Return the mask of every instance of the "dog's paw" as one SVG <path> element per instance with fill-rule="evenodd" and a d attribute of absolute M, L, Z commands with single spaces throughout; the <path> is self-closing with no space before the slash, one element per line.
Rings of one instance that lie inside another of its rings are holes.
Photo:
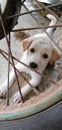
<path fill-rule="evenodd" d="M 5 87 L 0 87 L 0 97 L 4 97 L 5 96 L 7 92 Z"/>
<path fill-rule="evenodd" d="M 21 101 L 21 97 L 19 92 L 18 92 L 14 94 L 13 98 L 14 102 L 19 103 Z"/>

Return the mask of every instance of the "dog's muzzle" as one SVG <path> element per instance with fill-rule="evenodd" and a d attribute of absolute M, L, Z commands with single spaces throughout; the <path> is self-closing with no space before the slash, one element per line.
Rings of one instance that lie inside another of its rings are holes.
<path fill-rule="evenodd" d="M 36 63 L 32 62 L 30 63 L 30 67 L 34 69 L 38 67 L 38 65 Z"/>

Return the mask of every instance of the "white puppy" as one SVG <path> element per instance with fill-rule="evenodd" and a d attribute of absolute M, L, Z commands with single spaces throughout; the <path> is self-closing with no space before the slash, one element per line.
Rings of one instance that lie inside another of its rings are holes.
<path fill-rule="evenodd" d="M 46 33 L 42 33 L 44 34 L 37 34 L 24 40 L 23 39 L 22 45 L 23 43 L 23 52 L 24 50 L 22 58 L 20 61 L 21 61 L 25 64 L 29 66 L 30 68 L 27 67 L 22 64 L 18 63 L 15 67 L 21 72 L 25 72 L 30 74 L 31 78 L 31 80 L 29 81 L 32 86 L 34 87 L 38 86 L 38 85 L 41 81 L 41 79 L 42 73 L 47 65 L 49 63 L 53 64 L 60 56 L 60 52 L 58 48 L 55 45 L 49 38 Z M 6 92 L 7 94 L 7 78 L 4 83 L 1 85 L 0 86 L 0 96 L 5 95 Z M 23 86 L 21 90 L 21 91 L 24 98 L 26 94 L 28 94 L 32 88 L 31 87 L 28 83 L 27 85 Z M 9 81 L 10 83 L 10 88 L 15 78 L 15 76 L 14 69 L 12 69 L 10 73 Z M 50 14 L 47 16 L 51 21 L 50 26 L 53 25 L 57 24 L 56 23 L 56 18 Z M 19 92 L 17 92 L 14 96 L 14 100 L 15 102 L 19 102 L 21 99 Z M 51 28 L 50 28 L 46 30 L 49 35 L 51 35 L 53 29 Z M 32 70 L 35 70 L 40 73 L 41 73 L 41 75 L 40 75 Z M 31 68 L 33 69 L 30 69 Z"/>

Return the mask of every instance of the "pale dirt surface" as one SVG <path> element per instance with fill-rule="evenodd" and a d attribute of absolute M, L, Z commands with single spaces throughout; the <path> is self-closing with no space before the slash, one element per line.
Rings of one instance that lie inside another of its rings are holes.
<path fill-rule="evenodd" d="M 6 105 L 2 105 L 1 103 L 0 108 L 0 114 L 7 114 L 16 112 L 20 112 L 18 111 L 22 112 L 22 111 L 27 109 L 28 108 L 33 107 L 31 106 L 36 106 L 41 103 L 42 105 L 43 103 L 44 102 L 49 100 L 47 99 L 51 99 L 53 95 L 54 96 L 58 91 L 59 93 L 62 89 L 62 80 L 59 81 L 51 86 L 52 87 L 48 89 L 42 93 L 41 92 L 38 96 L 34 96 L 29 99 L 31 100 L 28 100 L 24 103 L 20 103 L 11 105 L 7 107 Z M 54 101 L 50 100 L 50 102 L 45 102 L 48 104 L 50 104 Z M 59 98 L 60 100 L 60 95 Z M 53 100 L 54 100 L 54 99 L 53 98 Z"/>
<path fill-rule="evenodd" d="M 61 59 L 59 60 L 58 60 L 54 67 L 52 66 L 48 66 L 43 74 L 42 81 L 39 86 L 39 90 L 42 92 L 43 92 L 47 89 L 50 88 L 51 82 L 48 82 L 48 77 L 54 81 L 56 81 L 60 78 L 58 77 L 61 77 L 62 72 L 61 71 L 60 66 L 61 65 L 62 68 L 62 63 Z M 23 16 L 19 17 L 18 22 L 18 23 L 15 27 L 15 29 L 17 29 L 25 27 L 37 27 L 38 25 L 34 19 L 33 20 L 32 16 L 28 15 Z M 22 51 L 22 47 L 21 42 L 17 40 L 14 36 L 14 33 L 11 33 L 11 48 L 13 55 L 19 59 L 20 59 L 23 53 Z M 2 84 L 6 78 L 7 76 L 7 61 L 5 60 L 1 54 L 0 55 L 0 84 Z M 43 96 L 41 95 L 37 96 L 37 97 L 33 94 L 32 93 L 25 99 L 29 99 L 29 97 L 33 98 L 27 101 L 23 104 L 22 103 L 17 105 L 20 106 L 18 107 L 24 108 L 22 107 L 27 106 L 33 103 L 38 101 L 38 100 L 42 99 Z M 14 105 L 16 109 L 16 105 L 13 101 L 12 98 L 14 93 L 18 90 L 17 84 L 15 81 L 10 91 L 10 104 L 14 104 Z M 39 22 L 43 25 L 47 25 L 49 24 L 49 20 L 45 18 L 41 17 L 38 14 L 34 13 L 35 16 L 38 21 Z M 57 28 L 53 34 L 55 42 L 57 43 L 57 42 L 59 38 L 60 36 L 61 38 L 62 29 L 60 28 L 58 28 L 58 30 Z M 6 51 L 8 51 L 8 50 L 5 38 L 1 40 L 0 43 L 0 48 L 1 48 Z M 31 30 L 33 31 L 26 31 L 27 34 L 31 35 L 35 34 L 39 32 L 44 32 L 41 30 L 33 30 L 35 31 Z M 4 105 L 2 108 L 2 104 L 6 104 L 6 99 L 0 99 L 0 105 L 1 103 L 0 110 L 3 109 L 1 108 L 6 109 Z M 21 76 L 19 76 L 19 80 L 21 85 L 21 87 L 26 83 Z M 25 10 L 26 9 L 22 8 L 22 12 L 25 12 Z M 12 105 L 11 107 L 8 108 L 11 109 L 12 109 Z M 61 46 L 60 43 L 59 41 L 59 46 Z M 56 64 L 59 63 L 61 64 L 60 65 L 58 64 L 59 65 Z M 52 92 L 54 89 L 53 87 Z M 31 96 L 34 95 L 34 97 Z M 15 63 L 17 63 L 16 61 Z M 61 73 L 60 75 L 60 71 Z M 46 94 L 47 96 L 47 93 Z M 45 94 L 44 95 L 45 97 Z"/>

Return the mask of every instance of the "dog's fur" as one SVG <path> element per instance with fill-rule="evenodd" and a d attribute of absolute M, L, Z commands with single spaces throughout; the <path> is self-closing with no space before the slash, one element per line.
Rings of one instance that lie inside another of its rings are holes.
<path fill-rule="evenodd" d="M 55 45 L 49 38 L 46 33 L 42 33 L 44 34 L 37 34 L 28 38 L 24 40 L 23 39 L 22 45 L 23 43 L 23 55 L 21 59 L 22 62 L 30 67 L 29 69 L 28 67 L 23 65 L 23 64 L 18 63 L 15 67 L 21 72 L 25 72 L 30 74 L 31 76 L 31 80 L 29 81 L 32 86 L 35 87 L 39 84 L 41 80 L 42 74 L 42 73 L 46 67 L 48 63 L 53 64 L 54 64 L 54 63 L 60 56 L 60 52 L 59 50 Z M 7 94 L 7 80 L 1 85 L 0 86 L 0 96 L 5 94 L 6 92 Z M 21 91 L 24 98 L 27 93 L 28 95 L 28 92 L 32 89 L 30 85 L 28 84 L 24 86 L 25 87 L 22 87 Z M 14 69 L 12 69 L 10 73 L 9 81 L 10 85 L 10 88 L 15 78 L 15 76 Z M 48 17 L 51 21 L 50 25 L 55 25 L 56 23 L 56 18 L 53 16 L 49 14 Z M 21 99 L 19 92 L 17 92 L 14 96 L 14 100 L 15 102 L 19 102 Z M 53 29 L 51 28 L 50 28 L 46 30 L 49 35 L 51 35 Z M 40 73 L 41 73 L 41 75 L 40 75 L 32 70 L 35 70 Z M 30 69 L 31 68 L 33 69 Z"/>

